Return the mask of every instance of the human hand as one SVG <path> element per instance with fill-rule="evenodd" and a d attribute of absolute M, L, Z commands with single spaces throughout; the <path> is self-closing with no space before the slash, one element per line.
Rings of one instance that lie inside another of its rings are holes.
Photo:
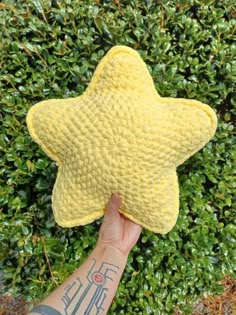
<path fill-rule="evenodd" d="M 99 232 L 98 245 L 108 245 L 117 249 L 123 254 L 127 256 L 133 247 L 136 243 L 140 235 L 142 230 L 141 226 L 133 222 L 118 212 L 118 207 L 119 209 L 121 203 L 121 199 L 118 193 L 113 194 L 108 203 L 107 210 L 104 216 L 103 222 Z"/>

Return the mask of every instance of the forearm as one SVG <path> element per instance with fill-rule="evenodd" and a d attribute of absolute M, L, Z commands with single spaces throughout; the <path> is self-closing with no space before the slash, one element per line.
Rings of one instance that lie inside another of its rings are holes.
<path fill-rule="evenodd" d="M 127 261 L 127 256 L 123 254 L 118 250 L 108 246 L 103 246 L 97 245 L 88 258 L 67 280 L 66 282 L 57 289 L 47 298 L 38 305 L 33 310 L 29 315 L 76 315 L 81 314 L 85 315 L 102 314 L 106 314 L 108 310 L 116 291 Z"/>

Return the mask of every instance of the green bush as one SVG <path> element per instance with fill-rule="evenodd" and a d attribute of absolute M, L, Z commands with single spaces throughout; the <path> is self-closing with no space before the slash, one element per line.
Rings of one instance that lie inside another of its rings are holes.
<path fill-rule="evenodd" d="M 164 237 L 144 230 L 129 258 L 127 266 L 109 314 L 172 314 L 177 305 L 184 314 L 189 314 L 193 303 L 204 293 L 216 293 L 223 289 L 218 283 L 224 274 L 232 274 L 235 267 L 235 169 L 236 155 L 233 123 L 235 116 L 236 50 L 234 32 L 236 27 L 235 8 L 231 1 L 156 1 L 152 0 L 94 1 L 8 0 L 0 3 L 0 214 L 0 278 L 4 282 L 1 291 L 24 296 L 29 302 L 40 300 L 46 296 L 74 270 L 84 260 L 95 245 L 101 220 L 87 226 L 64 230 L 55 224 L 51 209 L 51 193 L 57 170 L 55 165 L 32 140 L 28 133 L 25 120 L 28 109 L 38 101 L 50 98 L 64 98 L 76 96 L 84 91 L 100 59 L 113 45 L 122 44 L 137 49 L 148 66 L 159 93 L 163 96 L 194 98 L 211 105 L 217 112 L 219 123 L 215 137 L 207 146 L 178 168 L 180 188 L 180 214 L 175 228 Z"/>

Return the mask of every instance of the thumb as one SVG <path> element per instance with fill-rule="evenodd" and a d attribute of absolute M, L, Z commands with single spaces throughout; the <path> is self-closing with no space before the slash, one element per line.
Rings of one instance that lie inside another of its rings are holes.
<path fill-rule="evenodd" d="M 108 203 L 107 207 L 107 211 L 105 212 L 104 221 L 107 225 L 107 223 L 110 224 L 117 220 L 118 215 L 119 217 L 118 211 L 117 211 L 120 206 L 121 202 L 121 199 L 118 193 L 113 193 Z"/>

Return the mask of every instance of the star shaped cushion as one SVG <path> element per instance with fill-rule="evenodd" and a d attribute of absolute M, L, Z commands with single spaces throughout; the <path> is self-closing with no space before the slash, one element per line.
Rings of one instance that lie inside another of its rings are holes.
<path fill-rule="evenodd" d="M 52 159 L 56 161 L 58 166 L 58 173 L 52 196 L 52 207 L 56 222 L 63 227 L 71 227 L 88 224 L 101 217 L 104 213 L 108 199 L 113 192 L 119 192 L 122 198 L 122 203 L 119 211 L 133 221 L 152 231 L 164 234 L 171 230 L 176 222 L 179 210 L 179 194 L 176 168 L 205 145 L 215 133 L 217 121 L 214 111 L 207 105 L 195 100 L 168 98 L 163 98 L 158 95 L 148 69 L 137 52 L 125 46 L 114 46 L 100 62 L 87 89 L 81 96 L 67 99 L 53 99 L 40 102 L 32 107 L 27 116 L 27 123 L 29 131 L 32 137 Z"/>

